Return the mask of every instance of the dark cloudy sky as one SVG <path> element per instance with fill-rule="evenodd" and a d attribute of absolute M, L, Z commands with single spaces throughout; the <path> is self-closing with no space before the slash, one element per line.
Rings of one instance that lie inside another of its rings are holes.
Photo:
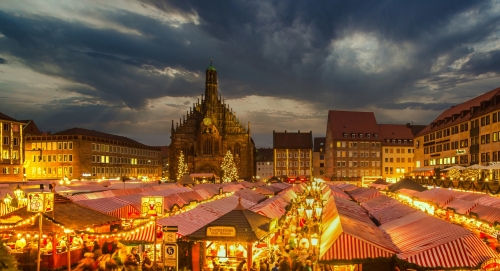
<path fill-rule="evenodd" d="M 500 1 L 451 0 L 447 1 L 418 0 L 406 1 L 305 0 L 193 1 L 132 1 L 104 0 L 100 1 L 0 0 L 0 112 L 21 119 L 33 119 L 43 131 L 57 131 L 74 127 L 87 128 L 127 136 L 149 145 L 169 145 L 171 119 L 179 120 L 204 91 L 204 73 L 211 57 L 218 72 L 220 92 L 244 123 L 250 120 L 254 139 L 258 147 L 271 147 L 273 131 L 296 130 L 307 131 L 312 130 L 315 136 L 325 135 L 328 109 L 373 111 L 379 123 L 428 124 L 445 109 L 500 86 Z"/>

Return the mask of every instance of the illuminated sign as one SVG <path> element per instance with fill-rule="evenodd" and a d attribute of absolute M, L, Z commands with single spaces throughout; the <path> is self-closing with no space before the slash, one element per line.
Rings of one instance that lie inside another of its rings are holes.
<path fill-rule="evenodd" d="M 27 211 L 30 212 L 46 212 L 51 211 L 53 210 L 54 198 L 54 194 L 50 192 L 35 192 L 33 193 L 28 193 L 28 200 Z"/>
<path fill-rule="evenodd" d="M 148 196 L 146 197 L 142 197 L 141 200 L 141 215 L 144 216 L 159 216 L 163 215 L 163 197 L 161 196 Z"/>
<path fill-rule="evenodd" d="M 466 150 L 464 149 L 457 149 L 456 152 L 457 156 L 458 155 L 466 154 Z"/>
<path fill-rule="evenodd" d="M 217 237 L 235 237 L 236 235 L 236 228 L 231 226 L 208 226 L 206 230 L 206 236 Z"/>

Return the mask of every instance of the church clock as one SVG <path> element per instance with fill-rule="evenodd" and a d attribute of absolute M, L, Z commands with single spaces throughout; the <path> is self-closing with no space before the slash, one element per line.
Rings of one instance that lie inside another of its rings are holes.
<path fill-rule="evenodd" d="M 203 119 L 203 123 L 207 126 L 211 124 L 212 122 L 210 118 L 206 117 Z"/>

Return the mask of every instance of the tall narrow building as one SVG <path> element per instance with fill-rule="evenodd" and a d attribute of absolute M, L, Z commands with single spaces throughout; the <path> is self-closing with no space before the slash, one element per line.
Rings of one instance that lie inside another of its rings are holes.
<path fill-rule="evenodd" d="M 169 177 L 173 180 L 177 179 L 180 153 L 184 153 L 184 159 L 188 166 L 188 173 L 213 173 L 218 176 L 222 176 L 221 164 L 228 150 L 232 152 L 238 171 L 239 178 L 251 179 L 253 175 L 253 161 L 254 143 L 251 137 L 250 124 L 244 125 L 233 111 L 218 94 L 218 86 L 217 71 L 211 63 L 206 70 L 205 95 L 187 111 L 185 116 L 176 123 L 172 120 L 171 135 L 171 142 L 169 148 Z"/>

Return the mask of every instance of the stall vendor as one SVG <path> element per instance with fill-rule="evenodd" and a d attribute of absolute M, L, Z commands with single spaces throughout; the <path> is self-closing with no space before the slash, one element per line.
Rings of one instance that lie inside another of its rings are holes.
<path fill-rule="evenodd" d="M 48 252 L 52 252 L 53 247 L 52 242 L 53 241 L 49 239 L 47 242 L 46 246 L 45 247 L 45 251 Z"/>
<path fill-rule="evenodd" d="M 26 245 L 26 241 L 24 237 L 20 237 L 22 238 L 18 238 L 17 242 L 16 240 L 15 249 L 18 250 L 23 250 L 23 249 Z"/>
<path fill-rule="evenodd" d="M 64 235 L 59 241 L 58 247 L 59 247 L 63 250 L 65 250 L 67 246 L 67 243 L 66 238 Z"/>
<path fill-rule="evenodd" d="M 74 236 L 72 242 L 72 246 L 77 247 L 79 248 L 83 246 L 83 240 L 79 235 L 75 235 L 77 236 Z"/>

